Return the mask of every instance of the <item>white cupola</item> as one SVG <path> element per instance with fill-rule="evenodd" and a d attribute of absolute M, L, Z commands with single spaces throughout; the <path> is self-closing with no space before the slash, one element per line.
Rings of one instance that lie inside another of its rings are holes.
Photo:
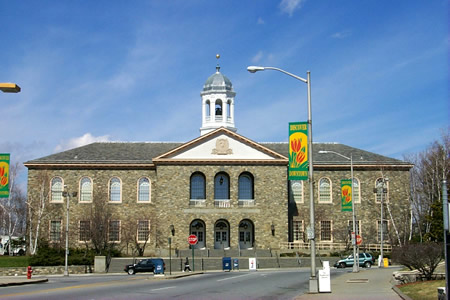
<path fill-rule="evenodd" d="M 202 101 L 202 126 L 200 129 L 200 134 L 203 135 L 216 129 L 222 127 L 224 127 L 236 133 L 234 118 L 234 98 L 236 94 L 234 91 L 230 80 L 220 72 L 219 63 L 216 68 L 216 72 L 208 78 L 204 85 L 201 95 Z M 216 57 L 221 58 L 218 54 Z"/>

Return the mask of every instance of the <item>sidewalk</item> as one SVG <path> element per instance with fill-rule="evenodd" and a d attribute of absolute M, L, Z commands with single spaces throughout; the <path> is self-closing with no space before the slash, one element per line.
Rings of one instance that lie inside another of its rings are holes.
<path fill-rule="evenodd" d="M 24 276 L 3 276 L 1 277 L 0 278 L 0 287 L 11 286 L 40 283 L 46 282 L 49 280 L 46 278 L 40 277 L 28 279 Z"/>
<path fill-rule="evenodd" d="M 398 300 L 403 298 L 392 289 L 391 281 L 393 272 L 400 270 L 402 268 L 393 266 L 386 268 L 382 268 L 374 267 L 370 269 L 359 268 L 361 269 L 358 273 L 352 273 L 351 268 L 347 268 L 348 272 L 337 276 L 332 274 L 331 277 L 331 293 L 306 294 L 296 297 L 295 300 L 323 300 L 336 299 L 355 300 L 359 299 L 372 300 Z"/>

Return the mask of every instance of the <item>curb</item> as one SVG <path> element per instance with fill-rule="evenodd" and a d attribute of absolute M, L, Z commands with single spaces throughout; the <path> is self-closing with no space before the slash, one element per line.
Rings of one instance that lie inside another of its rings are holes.
<path fill-rule="evenodd" d="M 42 278 L 44 279 L 40 279 L 28 281 L 27 280 L 21 281 L 15 281 L 4 283 L 0 283 L 0 287 L 10 286 L 14 286 L 23 285 L 32 284 L 48 282 L 48 279 L 46 278 Z"/>

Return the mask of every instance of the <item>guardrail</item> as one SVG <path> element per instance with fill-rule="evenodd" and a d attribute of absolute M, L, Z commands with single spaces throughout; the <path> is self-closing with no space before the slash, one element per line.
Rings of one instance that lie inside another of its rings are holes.
<path fill-rule="evenodd" d="M 344 243 L 331 243 L 317 242 L 316 245 L 316 249 L 319 250 L 346 251 L 344 250 L 352 249 L 352 246 L 348 246 L 348 244 Z M 310 243 L 298 242 L 283 242 L 279 244 L 281 249 L 288 249 L 299 250 L 310 249 Z M 363 244 L 358 247 L 365 251 L 375 251 L 380 252 L 381 247 L 380 244 Z M 392 251 L 392 246 L 389 244 L 383 243 L 383 251 Z"/>
<path fill-rule="evenodd" d="M 206 205 L 206 199 L 190 199 L 189 206 L 192 207 L 205 207 Z"/>
<path fill-rule="evenodd" d="M 222 208 L 229 208 L 231 206 L 230 201 L 229 199 L 220 199 L 222 200 L 215 199 L 215 207 Z"/>

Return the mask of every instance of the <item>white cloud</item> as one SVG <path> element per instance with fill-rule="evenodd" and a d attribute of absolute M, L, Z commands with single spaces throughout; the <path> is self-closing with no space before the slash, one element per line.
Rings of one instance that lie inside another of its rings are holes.
<path fill-rule="evenodd" d="M 265 22 L 260 16 L 257 21 L 257 25 L 258 24 L 260 25 L 265 24 Z"/>
<path fill-rule="evenodd" d="M 299 9 L 305 0 L 282 0 L 279 6 L 281 10 L 283 13 L 287 13 L 290 16 L 292 16 L 295 10 Z"/>
<path fill-rule="evenodd" d="M 55 152 L 59 152 L 71 149 L 89 144 L 95 142 L 110 142 L 109 135 L 100 136 L 96 137 L 92 135 L 90 134 L 92 133 L 87 133 L 83 135 L 83 136 L 70 139 L 68 141 L 64 141 L 55 147 Z"/>
<path fill-rule="evenodd" d="M 256 63 L 260 62 L 264 55 L 262 51 L 260 51 L 250 60 L 254 63 Z"/>
<path fill-rule="evenodd" d="M 343 39 L 349 36 L 350 36 L 351 32 L 350 30 L 342 30 L 344 31 L 337 32 L 330 36 L 333 38 L 338 39 Z"/>

